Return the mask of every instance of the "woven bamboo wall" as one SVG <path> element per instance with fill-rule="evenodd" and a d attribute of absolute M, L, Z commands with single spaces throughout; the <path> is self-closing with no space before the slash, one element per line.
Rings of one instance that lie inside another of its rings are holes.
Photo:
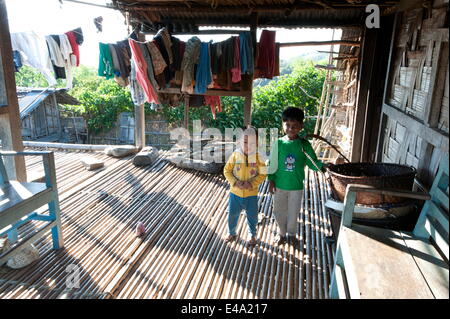
<path fill-rule="evenodd" d="M 448 152 L 448 134 L 449 130 L 448 115 L 449 78 L 448 63 L 448 4 L 433 8 L 425 7 L 406 11 L 398 14 L 390 65 L 390 70 L 383 108 L 383 114 L 384 123 L 381 133 L 380 146 L 382 161 L 411 165 L 418 169 L 418 177 L 425 185 L 429 186 L 438 169 L 439 162 L 443 155 Z"/>

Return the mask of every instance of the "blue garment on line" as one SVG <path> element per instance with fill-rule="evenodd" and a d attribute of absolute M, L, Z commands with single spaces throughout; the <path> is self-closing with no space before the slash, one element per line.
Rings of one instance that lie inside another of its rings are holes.
<path fill-rule="evenodd" d="M 252 237 L 256 237 L 257 232 L 256 228 L 258 220 L 258 196 L 252 196 L 243 198 L 236 195 L 230 192 L 229 205 L 229 213 L 228 217 L 229 235 L 236 235 L 236 229 L 239 217 L 242 210 L 246 210 L 248 228 L 249 232 Z"/>
<path fill-rule="evenodd" d="M 194 92 L 198 94 L 204 94 L 206 91 L 208 86 L 212 81 L 211 65 L 210 52 L 210 43 L 202 42 L 201 44 L 200 51 L 199 62 L 197 66 L 195 81 L 195 85 Z"/>
<path fill-rule="evenodd" d="M 239 33 L 240 43 L 240 53 L 241 73 L 244 74 L 253 74 L 254 70 L 254 56 L 252 39 L 251 32 L 245 31 L 247 32 L 241 32 Z"/>

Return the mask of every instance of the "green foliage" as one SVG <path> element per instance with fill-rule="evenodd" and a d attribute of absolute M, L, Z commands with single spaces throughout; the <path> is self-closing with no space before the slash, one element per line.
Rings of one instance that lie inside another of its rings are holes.
<path fill-rule="evenodd" d="M 252 125 L 258 128 L 278 128 L 280 132 L 282 127 L 281 118 L 281 114 L 284 109 L 289 106 L 294 106 L 302 108 L 305 112 L 305 116 L 312 116 L 317 115 L 317 110 L 325 76 L 325 72 L 315 69 L 312 62 L 308 63 L 298 61 L 292 65 L 292 73 L 281 76 L 269 82 L 269 84 L 261 87 L 254 88 L 253 96 L 252 115 Z M 208 107 L 190 108 L 189 112 L 190 126 L 192 126 L 192 120 L 202 120 L 202 124 L 207 127 L 215 127 L 224 132 L 227 127 L 234 128 L 243 126 L 243 117 L 244 99 L 240 97 L 221 97 L 223 112 L 217 114 L 217 120 L 213 119 L 211 111 Z M 174 107 L 164 106 L 163 109 L 164 116 L 168 122 L 174 125 L 179 126 L 183 124 L 184 112 L 184 106 Z M 308 133 L 313 133 L 315 120 L 306 118 L 305 123 L 305 131 Z M 299 87 L 300 86 L 312 97 L 308 97 Z"/>
<path fill-rule="evenodd" d="M 81 106 L 73 107 L 68 108 L 68 109 L 84 116 L 86 120 L 88 127 L 90 133 L 97 133 L 110 130 L 113 126 L 121 112 L 133 112 L 134 108 L 129 90 L 120 86 L 113 80 L 107 80 L 97 76 L 94 69 L 90 69 L 86 67 L 81 67 L 78 69 L 79 75 L 75 74 L 74 87 L 69 93 L 81 102 Z"/>
<path fill-rule="evenodd" d="M 221 97 L 222 107 L 222 112 L 216 111 L 216 118 L 215 120 L 209 107 L 190 107 L 189 112 L 190 127 L 192 130 L 192 120 L 201 120 L 204 127 L 214 127 L 220 129 L 223 133 L 226 128 L 231 128 L 242 127 L 243 119 L 243 115 L 244 99 L 241 97 L 233 97 Z M 184 105 L 180 105 L 179 107 L 172 107 L 163 105 L 163 114 L 165 119 L 171 124 L 175 126 L 182 126 L 184 118 Z M 151 113 L 154 111 L 146 111 L 146 113 Z"/>
<path fill-rule="evenodd" d="M 23 65 L 18 72 L 15 72 L 16 86 L 21 87 L 45 88 L 49 86 L 47 81 L 41 73 L 35 69 L 27 65 Z M 60 88 L 65 87 L 65 80 L 58 78 L 56 87 Z"/>
<path fill-rule="evenodd" d="M 268 85 L 255 87 L 253 92 L 252 119 L 252 125 L 259 128 L 278 128 L 281 132 L 281 112 L 288 106 L 296 106 L 302 108 L 305 112 L 305 116 L 312 116 L 317 115 L 317 109 L 326 72 L 315 69 L 312 62 L 306 62 L 300 59 L 283 66 L 285 74 L 265 83 Z M 68 92 L 81 102 L 81 106 L 63 106 L 66 110 L 85 117 L 90 133 L 97 133 L 110 130 L 113 126 L 121 112 L 133 112 L 134 108 L 128 88 L 122 88 L 113 80 L 107 80 L 98 76 L 95 69 L 80 65 L 74 72 L 73 89 Z M 242 127 L 243 121 L 244 97 L 222 97 L 222 112 L 217 112 L 217 118 L 214 120 L 209 107 L 190 108 L 189 115 L 191 128 L 193 120 L 201 120 L 203 125 L 207 127 L 215 127 L 224 132 L 226 128 Z M 45 79 L 41 74 L 29 67 L 25 66 L 16 74 L 17 86 L 47 87 L 48 85 Z M 163 115 L 169 123 L 175 126 L 182 126 L 184 117 L 184 106 L 177 107 L 163 106 Z M 308 133 L 312 133 L 316 121 L 306 118 L 305 123 L 305 129 Z M 153 112 L 146 103 L 146 114 L 152 114 Z M 64 87 L 65 81 L 58 80 L 58 84 Z M 303 88 L 310 96 L 306 95 L 299 87 Z"/>
<path fill-rule="evenodd" d="M 256 127 L 277 128 L 281 130 L 281 114 L 284 109 L 289 106 L 299 107 L 305 111 L 305 117 L 317 115 L 317 110 L 325 76 L 325 72 L 315 69 L 312 63 L 298 62 L 293 65 L 293 70 L 291 74 L 281 76 L 264 87 L 255 88 L 253 96 L 253 105 L 252 124 Z M 313 132 L 315 120 L 305 118 L 305 131 L 309 133 Z M 307 96 L 304 91 L 308 92 Z"/>

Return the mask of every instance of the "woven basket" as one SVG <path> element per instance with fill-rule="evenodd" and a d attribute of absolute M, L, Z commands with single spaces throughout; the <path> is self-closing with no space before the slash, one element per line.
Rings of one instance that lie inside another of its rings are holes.
<path fill-rule="evenodd" d="M 341 201 L 344 201 L 346 188 L 348 184 L 359 184 L 372 186 L 376 188 L 386 189 L 386 188 L 402 190 L 412 190 L 416 173 L 416 169 L 410 166 L 386 163 L 347 163 L 331 166 L 328 171 L 330 176 L 330 183 L 332 191 L 335 197 Z M 407 200 L 407 198 L 362 192 L 357 194 L 356 201 L 357 204 L 372 205 L 382 205 L 388 203 L 399 203 Z"/>

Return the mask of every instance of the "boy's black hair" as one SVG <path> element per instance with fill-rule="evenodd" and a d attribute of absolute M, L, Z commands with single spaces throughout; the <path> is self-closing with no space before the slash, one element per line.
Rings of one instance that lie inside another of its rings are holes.
<path fill-rule="evenodd" d="M 303 123 L 304 119 L 304 113 L 302 109 L 295 107 L 287 107 L 282 113 L 282 121 L 285 122 L 289 120 L 293 120 Z"/>

